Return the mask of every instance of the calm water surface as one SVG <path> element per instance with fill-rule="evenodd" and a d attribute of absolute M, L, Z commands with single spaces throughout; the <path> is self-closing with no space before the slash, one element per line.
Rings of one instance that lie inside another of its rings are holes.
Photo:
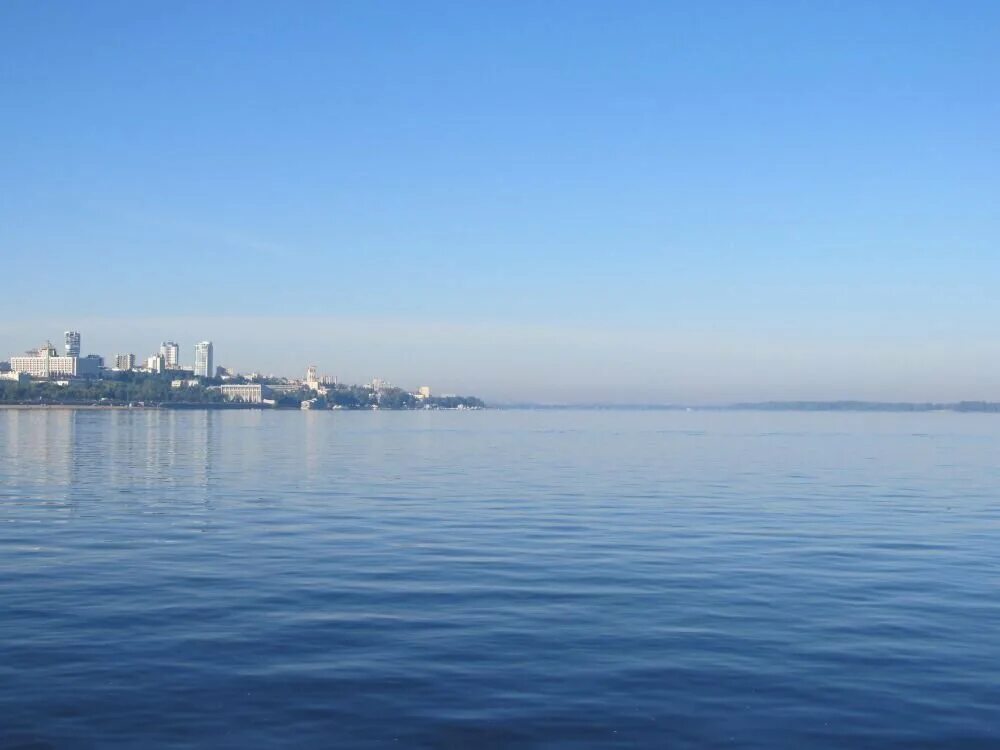
<path fill-rule="evenodd" d="M 379 413 L 0 411 L 0 748 L 338 747 L 997 748 L 1000 742 L 1000 415 L 957 415 L 568 412 Z"/>

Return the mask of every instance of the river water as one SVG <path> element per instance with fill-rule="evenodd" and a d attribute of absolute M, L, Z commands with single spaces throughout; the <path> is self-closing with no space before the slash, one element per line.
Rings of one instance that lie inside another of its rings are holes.
<path fill-rule="evenodd" d="M 1000 742 L 1000 415 L 598 411 L 352 412 L 0 410 L 0 748 L 360 747 L 993 748 Z"/>

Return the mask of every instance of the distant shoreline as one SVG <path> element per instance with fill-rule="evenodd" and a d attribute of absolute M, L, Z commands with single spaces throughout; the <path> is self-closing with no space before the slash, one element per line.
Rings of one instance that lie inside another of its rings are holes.
<path fill-rule="evenodd" d="M 695 411 L 708 412 L 745 411 L 768 412 L 835 412 L 866 413 L 925 413 L 942 412 L 965 413 L 1000 413 L 1000 402 L 970 401 L 940 403 L 926 402 L 887 402 L 831 401 L 827 402 L 777 402 L 739 403 L 716 405 L 634 404 L 498 404 L 491 408 L 503 410 L 532 410 L 545 411 L 574 410 L 597 411 L 664 411 L 687 412 Z"/>

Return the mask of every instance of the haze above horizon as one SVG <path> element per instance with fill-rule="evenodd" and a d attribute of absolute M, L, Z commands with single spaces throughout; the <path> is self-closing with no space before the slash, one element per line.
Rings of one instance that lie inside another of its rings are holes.
<path fill-rule="evenodd" d="M 783 399 L 1000 400 L 998 204 L 1000 104 L 999 4 L 983 2 L 685 4 L 659 2 L 203 4 L 58 3 L 17 1 L 0 5 L 0 137 L 6 148 L 0 171 L 0 360 L 75 328 L 88 352 L 152 354 L 162 340 L 180 341 L 187 359 L 196 340 L 214 340 L 218 364 L 295 375 L 311 364 L 350 383 L 381 376 L 397 383 L 511 401 L 681 403 Z"/>

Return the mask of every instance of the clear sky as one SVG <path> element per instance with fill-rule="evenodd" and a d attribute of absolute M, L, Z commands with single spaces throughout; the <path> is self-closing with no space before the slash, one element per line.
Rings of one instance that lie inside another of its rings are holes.
<path fill-rule="evenodd" d="M 767 398 L 1000 399 L 1000 2 L 410 2 L 57 2 L 6 0 L 0 14 L 0 356 L 19 352 L 70 327 L 83 330 L 85 351 L 152 353 L 163 338 L 177 339 L 188 362 L 196 340 L 213 339 L 218 363 L 295 375 L 311 363 L 348 381 L 382 378 L 502 400 L 715 401 Z"/>

